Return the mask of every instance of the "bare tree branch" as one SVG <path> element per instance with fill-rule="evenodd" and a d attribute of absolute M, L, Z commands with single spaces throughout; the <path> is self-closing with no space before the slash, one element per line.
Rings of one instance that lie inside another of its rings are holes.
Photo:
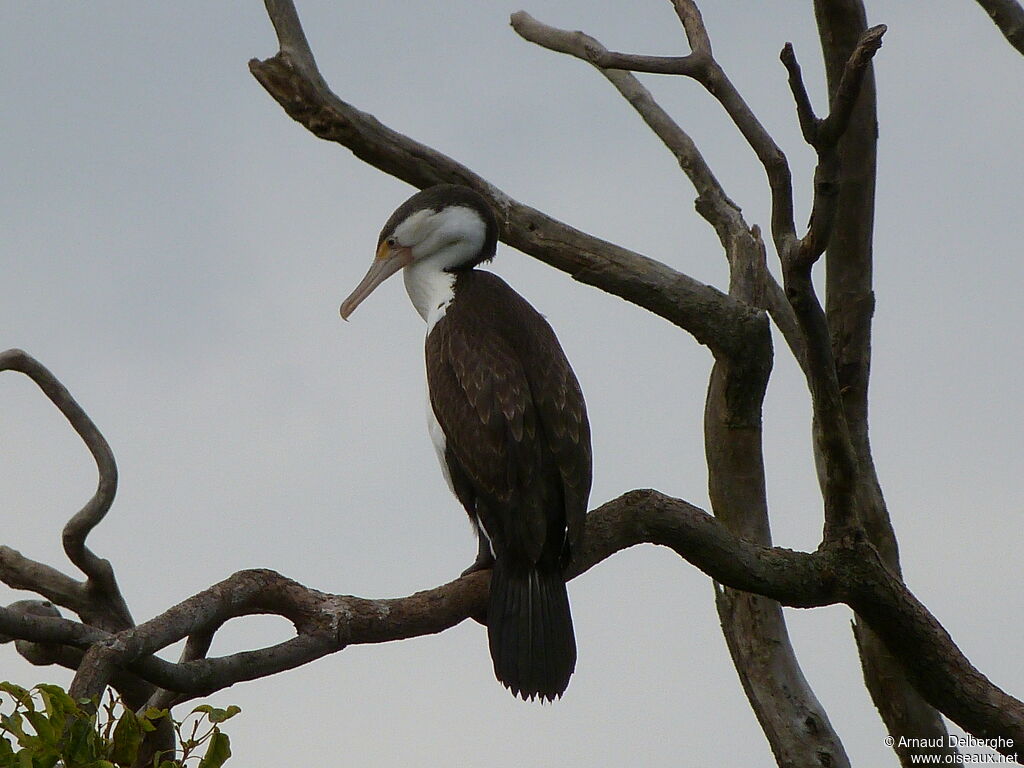
<path fill-rule="evenodd" d="M 860 524 L 888 568 L 899 577 L 900 571 L 898 548 L 872 458 L 868 427 L 868 388 L 871 352 L 871 323 L 874 307 L 872 250 L 878 134 L 874 78 L 870 67 L 864 68 L 859 98 L 854 101 L 849 123 L 838 145 L 839 187 L 826 257 L 826 312 L 842 405 L 859 469 L 858 487 Z M 890 733 L 948 745 L 945 726 L 938 714 L 922 698 L 906 678 L 906 674 L 881 641 L 867 626 L 855 632 L 867 687 Z M 833 110 L 850 62 L 867 29 L 866 11 L 861 0 L 816 0 L 814 5 Z M 952 757 L 956 748 L 895 749 L 903 765 L 908 767 L 921 752 Z"/>
<path fill-rule="evenodd" d="M 776 600 L 715 584 L 715 601 L 726 641 L 743 688 L 779 765 L 840 768 L 851 763 L 827 715 L 804 676 L 791 644 L 781 606 Z M 771 545 L 760 425 L 741 428 L 729 425 L 725 416 L 725 392 L 739 372 L 723 360 L 714 363 L 706 401 L 704 422 L 709 491 L 714 513 L 736 536 L 763 546 Z"/>
<path fill-rule="evenodd" d="M 710 61 L 710 44 L 695 6 L 676 2 L 676 8 L 690 38 L 694 54 L 683 59 L 655 59 L 608 52 L 600 42 L 582 32 L 559 29 L 543 24 L 522 11 L 512 15 L 512 26 L 521 37 L 548 49 L 568 54 L 593 64 L 634 108 L 675 157 L 698 192 L 696 209 L 716 229 L 730 263 L 730 295 L 751 306 L 766 308 L 766 288 L 781 295 L 781 289 L 767 270 L 763 243 L 756 228 L 748 227 L 736 205 L 728 198 L 690 137 L 655 101 L 648 90 L 631 74 L 615 67 L 701 76 Z M 780 605 L 771 599 L 726 588 L 716 591 L 716 601 L 731 654 L 749 700 L 780 765 L 819 767 L 826 758 L 834 767 L 850 764 L 825 712 L 807 684 L 789 642 Z M 741 361 L 718 355 L 712 374 L 705 413 L 705 440 L 713 509 L 733 532 L 759 544 L 770 545 L 761 453 L 761 412 L 768 370 L 753 370 Z M 791 308 L 784 300 L 776 305 L 788 330 L 799 338 Z"/>
<path fill-rule="evenodd" d="M 826 458 L 826 538 L 837 538 L 857 523 L 855 498 L 856 466 L 848 430 L 845 424 L 827 325 L 810 280 L 810 268 L 824 248 L 835 208 L 835 192 L 832 181 L 837 172 L 837 158 L 831 147 L 819 160 L 819 168 L 816 173 L 814 214 L 808 234 L 800 241 L 796 240 L 790 171 L 784 155 L 754 115 L 711 54 L 709 40 L 696 5 L 688 0 L 678 0 L 674 3 L 692 45 L 699 45 L 701 57 L 707 56 L 707 66 L 693 75 L 723 106 L 764 166 L 772 193 L 772 234 L 782 262 L 787 294 L 806 338 L 800 357 L 808 374 L 816 414 L 815 418 L 822 431 L 821 454 Z M 867 33 L 861 44 L 848 59 L 845 70 L 848 74 L 839 110 L 829 122 L 828 143 L 833 145 L 845 127 L 864 69 L 877 47 L 885 27 Z"/>
<path fill-rule="evenodd" d="M 813 147 L 816 143 L 820 120 L 816 116 L 804 83 L 801 70 L 791 43 L 787 42 L 779 55 L 789 74 L 789 83 L 796 105 L 798 118 L 802 134 L 806 142 Z"/>
<path fill-rule="evenodd" d="M 590 36 L 580 31 L 572 32 L 551 27 L 538 21 L 523 10 L 511 15 L 511 23 L 516 32 L 525 39 L 552 50 L 568 54 L 587 61 L 599 69 L 609 69 L 699 77 L 707 66 L 710 53 L 710 43 L 706 35 L 702 33 L 702 24 L 698 11 L 695 24 L 691 14 L 696 10 L 695 5 L 683 10 L 684 3 L 675 2 L 675 7 L 688 31 L 692 30 L 701 42 L 695 45 L 691 39 L 692 54 L 684 56 L 656 56 L 624 53 L 608 50 Z"/>
<path fill-rule="evenodd" d="M 888 29 L 884 24 L 871 27 L 863 32 L 843 68 L 840 80 L 831 95 L 830 104 L 830 114 L 824 119 L 819 127 L 818 141 L 827 146 L 838 143 L 839 139 L 846 133 L 851 120 L 853 111 L 862 90 L 862 85 L 873 57 L 882 44 L 882 37 Z"/>
<path fill-rule="evenodd" d="M 799 258 L 814 263 L 824 252 L 832 232 L 839 191 L 840 164 L 838 142 L 847 130 L 867 67 L 880 46 L 887 27 L 880 25 L 864 31 L 845 65 L 832 102 L 832 108 L 826 119 L 820 120 L 814 117 L 792 46 L 787 43 L 780 57 L 790 73 L 790 83 L 804 137 L 818 153 L 818 165 L 816 169 L 812 210 L 808 231 L 800 241 L 798 250 Z"/>
<path fill-rule="evenodd" d="M 40 643 L 59 643 L 79 648 L 83 648 L 110 637 L 110 632 L 60 617 L 27 613 L 16 605 L 12 607 L 0 607 L 0 642 L 9 642 L 16 639 Z"/>
<path fill-rule="evenodd" d="M 717 61 L 709 56 L 709 65 L 696 79 L 713 96 L 719 101 L 763 166 L 767 177 L 772 196 L 771 227 L 773 241 L 780 252 L 785 249 L 795 236 L 792 184 L 791 173 L 785 155 L 751 110 Z M 677 0 L 680 5 L 693 7 L 694 17 L 690 23 L 694 30 L 687 33 L 690 38 L 707 35 L 694 4 L 685 0 Z"/>
<path fill-rule="evenodd" d="M 120 629 L 133 625 L 130 613 L 117 584 L 111 564 L 107 560 L 97 557 L 85 544 L 87 536 L 104 517 L 112 504 L 117 489 L 117 470 L 113 454 L 105 438 L 63 385 L 45 367 L 21 350 L 12 349 L 0 353 L 0 371 L 10 370 L 20 372 L 32 379 L 60 411 L 83 441 L 95 460 L 99 474 L 98 489 L 83 508 L 71 518 L 64 528 L 63 543 L 69 559 L 88 577 L 83 590 L 90 598 L 88 604 L 78 604 L 89 614 L 91 623 L 111 629 Z M 35 575 L 46 578 L 50 586 L 60 586 L 61 597 L 68 597 L 70 585 L 58 578 L 56 571 L 34 568 Z M 27 575 L 27 561 L 20 561 L 22 575 Z M 14 559 L 8 552 L 8 559 Z"/>
<path fill-rule="evenodd" d="M 742 686 L 779 765 L 840 768 L 851 764 L 838 735 L 804 675 L 790 641 L 781 605 L 773 599 L 715 584 L 715 602 L 725 638 Z M 762 546 L 772 546 L 763 454 L 763 422 L 740 426 L 730 420 L 728 391 L 733 390 L 756 392 L 743 367 L 721 358 L 714 365 L 708 387 L 704 417 L 704 438 L 710 500 L 714 513 L 734 535 Z M 730 295 L 758 307 L 768 307 L 768 292 L 780 289 L 767 271 L 765 249 L 757 227 L 753 227 L 746 238 L 739 238 L 728 248 L 730 267 Z M 755 405 L 758 413 L 763 409 L 763 388 Z"/>
<path fill-rule="evenodd" d="M 672 0 L 692 50 L 683 57 L 642 56 L 609 51 L 588 35 L 549 28 L 520 11 L 511 21 L 523 37 L 590 62 L 617 88 L 670 150 L 697 190 L 697 210 L 714 226 L 730 260 L 729 296 L 651 259 L 585 234 L 515 201 L 456 161 L 391 130 L 331 93 L 316 64 L 291 0 L 265 0 L 281 46 L 273 59 L 249 62 L 253 75 L 293 118 L 322 138 L 341 143 L 376 167 L 420 187 L 443 181 L 462 182 L 482 192 L 502 215 L 502 240 L 545 262 L 666 318 L 711 348 L 716 358 L 704 415 L 713 517 L 689 503 L 652 491 L 634 490 L 592 511 L 570 575 L 578 575 L 621 549 L 643 542 L 667 546 L 715 580 L 718 610 L 742 681 L 767 734 L 780 764 L 811 743 L 816 753 L 798 764 L 849 764 L 789 647 L 780 606 L 809 607 L 845 603 L 858 614 L 856 634 L 872 696 L 894 691 L 896 704 L 878 704 L 892 733 L 917 735 L 942 722 L 925 701 L 978 737 L 1010 739 L 1009 755 L 1024 741 L 1024 704 L 1002 691 L 970 664 L 941 625 L 902 583 L 895 545 L 868 445 L 866 392 L 870 341 L 871 229 L 874 180 L 874 85 L 869 65 L 886 28 L 865 29 L 861 0 L 815 0 L 829 77 L 830 114 L 821 121 L 815 115 L 790 45 L 783 52 L 804 138 L 818 151 L 811 221 L 802 239 L 795 232 L 791 175 L 786 158 L 716 62 L 699 10 L 691 0 Z M 112 451 L 93 423 L 50 372 L 22 351 L 0 352 L 0 368 L 30 376 L 65 416 L 93 454 L 99 474 L 98 491 L 64 528 L 67 555 L 87 577 L 84 583 L 0 546 L 0 580 L 75 610 L 83 622 L 65 620 L 53 605 L 36 599 L 0 609 L 0 642 L 12 642 L 30 662 L 76 668 L 72 696 L 95 696 L 112 684 L 138 701 L 169 705 L 304 664 L 353 644 L 385 642 L 439 632 L 482 613 L 490 577 L 483 571 L 408 597 L 378 600 L 318 592 L 267 569 L 242 571 L 135 627 L 108 562 L 93 554 L 85 540 L 113 503 L 118 476 Z M 772 311 L 810 384 L 825 506 L 824 545 L 811 554 L 770 546 L 759 417 L 772 355 L 764 309 Z M 769 276 L 759 229 L 746 224 L 688 135 L 663 111 L 629 70 L 680 74 L 696 79 L 721 103 L 764 167 L 772 193 L 771 231 L 783 268 L 784 289 Z M 297 634 L 272 646 L 207 659 L 213 635 L 233 617 L 275 614 L 291 620 Z M 815 296 L 810 270 L 827 248 L 829 267 L 825 310 Z M 1014 3 L 980 0 L 1012 42 Z M 185 637 L 187 644 L 177 664 L 155 654 Z M 798 735 L 794 744 L 780 748 L 787 730 Z M 890 690 L 876 681 L 895 672 Z"/>
<path fill-rule="evenodd" d="M 512 16 L 513 26 L 520 35 L 534 43 L 587 60 L 599 68 L 631 68 L 628 64 L 660 59 L 662 63 L 658 71 L 664 73 L 670 70 L 669 61 L 686 61 L 671 74 L 682 74 L 698 81 L 720 102 L 765 168 L 773 195 L 772 232 L 777 242 L 796 237 L 793 219 L 791 177 L 785 156 L 751 111 L 722 69 L 712 57 L 709 39 L 697 6 L 688 0 L 675 0 L 673 4 L 684 26 L 693 51 L 690 56 L 672 59 L 657 57 L 634 57 L 615 53 L 610 60 L 603 57 L 609 53 L 594 40 L 581 32 L 569 32 L 544 25 L 521 11 Z M 652 71 L 641 66 L 636 71 Z"/>
<path fill-rule="evenodd" d="M 647 89 L 634 78 L 616 69 L 689 76 L 699 80 L 707 77 L 712 54 L 710 41 L 696 4 L 676 0 L 673 5 L 686 31 L 693 53 L 683 57 L 654 57 L 610 52 L 598 41 L 582 32 L 563 30 L 541 23 L 523 10 L 511 15 L 512 26 L 524 39 L 554 51 L 565 53 L 589 62 L 599 69 L 629 102 L 673 154 L 698 191 L 697 210 L 716 230 L 728 254 L 736 251 L 736 240 L 752 235 L 737 206 L 727 197 L 690 138 L 654 101 Z M 800 335 L 790 306 L 774 278 L 766 270 L 762 277 L 766 294 L 766 305 L 800 365 L 805 365 L 805 343 Z"/>
<path fill-rule="evenodd" d="M 25 659 L 35 666 L 44 666 L 57 665 L 70 670 L 78 670 L 85 653 L 77 647 L 55 643 L 46 643 L 20 639 L 14 641 L 17 652 Z M 152 685 L 134 675 L 119 670 L 111 680 L 111 684 L 119 693 L 127 705 L 134 709 L 143 706 L 154 689 Z M 60 613 L 51 602 L 36 600 L 20 600 L 8 606 L 7 610 L 28 615 L 61 618 Z M 14 638 L 7 636 L 0 636 L 0 644 L 10 642 Z"/>
<path fill-rule="evenodd" d="M 1024 7 L 1016 0 L 977 0 L 978 4 L 985 10 L 1010 44 L 1021 53 L 1024 54 Z"/>
<path fill-rule="evenodd" d="M 185 663 L 205 659 L 207 655 L 215 635 L 215 631 L 210 630 L 202 632 L 197 632 L 189 635 L 178 661 L 179 666 Z M 170 709 L 187 699 L 177 691 L 159 688 L 152 695 L 146 705 L 160 709 Z"/>
<path fill-rule="evenodd" d="M 799 326 L 792 306 L 786 297 L 784 289 L 773 279 L 766 282 L 764 299 L 766 308 L 782 335 L 787 345 L 804 374 L 809 376 L 806 350 L 807 343 Z M 755 236 L 760 242 L 760 234 L 758 230 Z"/>
<path fill-rule="evenodd" d="M 787 295 L 803 330 L 806 343 L 807 363 L 805 370 L 812 393 L 817 449 L 820 458 L 825 502 L 825 542 L 850 534 L 861 525 L 857 492 L 860 481 L 857 459 L 842 398 L 828 323 L 816 296 L 811 278 L 811 269 L 823 252 L 832 234 L 838 200 L 840 164 L 838 142 L 847 129 L 867 66 L 880 45 L 886 27 L 881 25 L 864 31 L 845 63 L 830 113 L 823 121 L 814 117 L 792 47 L 788 43 L 780 56 L 788 70 L 802 130 L 805 137 L 818 153 L 812 213 L 807 233 L 796 243 L 780 251 Z"/>
<path fill-rule="evenodd" d="M 672 0 L 673 7 L 682 24 L 692 51 L 694 55 L 709 58 L 713 56 L 710 39 L 703 22 L 703 18 L 696 4 L 690 0 Z"/>
<path fill-rule="evenodd" d="M 697 209 L 714 227 L 724 242 L 747 230 L 738 206 L 729 199 L 690 136 L 659 106 L 648 90 L 630 73 L 623 70 L 651 71 L 631 66 L 616 67 L 608 62 L 608 55 L 625 58 L 626 54 L 610 54 L 600 42 L 581 31 L 568 31 L 549 26 L 538 21 L 523 10 L 511 15 L 511 26 L 523 39 L 548 49 L 567 54 L 591 63 L 609 80 L 637 112 L 673 155 L 694 186 L 698 194 Z"/>
<path fill-rule="evenodd" d="M 261 82 L 289 113 L 319 136 L 338 140 L 350 147 L 363 159 L 392 174 L 414 182 L 458 181 L 479 188 L 480 180 L 455 163 L 455 176 L 437 178 L 438 169 L 452 168 L 447 158 L 438 159 L 433 151 L 412 142 L 415 152 L 407 151 L 409 140 L 392 132 L 390 146 L 379 146 L 383 133 L 376 122 L 344 105 L 345 119 L 339 120 L 336 114 L 328 115 L 323 108 L 323 94 L 303 93 L 304 84 L 291 82 L 283 72 L 275 78 L 268 70 L 282 64 L 283 55 L 266 62 L 252 62 L 250 67 Z M 797 245 L 793 223 L 791 181 L 785 157 L 753 116 L 719 68 L 711 67 L 704 86 L 721 101 L 764 165 L 773 194 L 772 230 L 777 249 L 783 254 Z M 518 245 L 515 234 L 506 233 L 505 241 L 560 268 L 565 268 L 556 254 Z M 852 507 L 830 513 L 832 519 L 855 520 Z M 366 128 L 368 136 L 359 137 L 346 121 L 351 114 L 355 114 L 354 127 L 359 130 Z M 847 502 L 853 497 L 848 486 L 834 496 Z M 700 30 L 699 15 L 691 14 L 687 17 L 693 25 L 692 30 Z M 740 348 L 720 344 L 717 349 L 727 355 Z M 807 348 L 826 349 L 814 340 L 808 340 Z M 505 210 L 499 198 L 492 197 L 500 210 Z M 808 351 L 806 358 L 810 367 L 814 353 Z M 843 456 L 843 451 L 830 446 L 831 452 Z M 506 215 L 506 224 L 517 224 Z M 684 11 L 692 4 L 680 3 Z M 836 412 L 833 404 L 827 404 L 832 412 Z M 824 328 L 824 323 L 817 323 L 815 327 Z M 629 295 L 627 290 L 616 295 Z"/>
<path fill-rule="evenodd" d="M 67 608 L 82 616 L 88 615 L 94 608 L 85 588 L 85 584 L 48 565 L 29 559 L 17 551 L 5 545 L 0 545 L 0 580 L 14 589 L 32 591 L 59 605 Z"/>
<path fill-rule="evenodd" d="M 744 296 L 737 295 L 730 288 L 730 295 L 749 306 L 766 309 L 763 294 L 766 286 L 781 291 L 764 262 L 763 246 L 758 233 L 746 225 L 738 206 L 728 197 L 689 135 L 663 110 L 650 93 L 630 72 L 601 68 L 600 64 L 595 64 L 602 75 L 606 77 L 637 112 L 673 155 L 697 191 L 696 209 L 715 229 L 730 262 L 730 271 L 735 279 L 744 279 L 747 289 Z M 730 356 L 731 383 L 724 391 L 727 396 L 725 419 L 733 426 L 760 424 L 761 404 L 771 361 L 770 339 L 766 333 L 760 337 L 762 349 L 755 359 L 748 353 L 742 356 Z M 512 15 L 511 22 L 516 32 L 525 39 L 546 48 L 571 55 L 591 63 L 603 61 L 606 50 L 600 42 L 580 31 L 572 32 L 555 28 L 539 22 L 523 10 Z M 789 329 L 796 328 L 791 309 L 786 303 L 777 308 L 782 309 L 780 321 Z"/>
<path fill-rule="evenodd" d="M 857 459 L 842 398 L 828 322 L 816 295 L 811 277 L 811 269 L 823 252 L 832 234 L 838 200 L 840 161 L 838 142 L 847 129 L 867 66 L 880 45 L 886 27 L 881 25 L 863 32 L 845 62 L 829 116 L 821 121 L 814 117 L 791 45 L 784 47 L 781 57 L 789 72 L 791 84 L 803 133 L 818 153 L 812 214 L 807 233 L 797 242 L 778 243 L 786 293 L 802 329 L 807 345 L 805 370 L 812 395 L 817 456 L 821 458 L 821 474 L 825 507 L 825 542 L 856 533 L 860 526 L 858 489 L 860 481 Z"/>
<path fill-rule="evenodd" d="M 114 634 L 71 621 L 47 616 L 30 616 L 5 608 L 0 610 L 0 632 L 7 636 L 88 649 L 72 688 L 75 696 L 96 693 L 122 668 L 166 689 L 185 688 L 188 693 L 207 693 L 243 680 L 288 669 L 352 644 L 385 642 L 440 632 L 480 612 L 486 602 L 489 572 L 477 572 L 440 587 L 403 598 L 376 600 L 317 592 L 268 570 L 242 571 L 143 624 Z M 811 607 L 844 602 L 852 607 L 903 661 L 920 691 L 968 732 L 984 738 L 1003 736 L 1024 744 L 1024 705 L 992 684 L 968 662 L 936 620 L 887 569 L 867 544 L 809 553 L 759 546 L 733 535 L 722 523 L 691 504 L 654 492 L 637 489 L 590 512 L 583 545 L 572 573 L 582 573 L 623 548 L 646 542 L 669 547 L 716 580 L 736 589 L 763 594 L 793 607 Z M 232 617 L 268 612 L 291 619 L 300 633 L 293 639 L 273 646 L 226 657 L 174 664 L 150 655 L 183 637 L 219 626 Z"/>
<path fill-rule="evenodd" d="M 499 213 L 502 241 L 582 281 L 643 307 L 681 327 L 717 353 L 748 354 L 764 331 L 764 317 L 711 287 L 644 256 L 586 234 L 514 200 L 455 160 L 388 128 L 369 115 L 342 101 L 326 87 L 312 57 L 291 3 L 283 0 L 266 3 L 278 32 L 281 52 L 266 61 L 253 60 L 248 64 L 253 75 L 290 116 L 321 138 L 346 145 L 365 162 L 418 187 L 445 182 L 466 184 L 484 195 Z"/>

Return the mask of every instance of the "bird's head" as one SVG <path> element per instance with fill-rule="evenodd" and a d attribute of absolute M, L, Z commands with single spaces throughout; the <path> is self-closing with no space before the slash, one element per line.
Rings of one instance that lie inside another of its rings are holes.
<path fill-rule="evenodd" d="M 497 241 L 497 224 L 491 208 L 482 196 L 468 187 L 456 185 L 438 185 L 417 193 L 400 206 L 386 222 L 379 236 L 375 258 L 364 278 L 341 306 L 341 317 L 346 320 L 359 304 L 381 283 L 400 269 L 419 264 L 450 272 L 471 268 L 494 257 Z"/>

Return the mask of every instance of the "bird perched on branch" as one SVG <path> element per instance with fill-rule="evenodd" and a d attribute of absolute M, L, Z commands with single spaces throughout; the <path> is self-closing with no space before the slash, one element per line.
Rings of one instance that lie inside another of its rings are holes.
<path fill-rule="evenodd" d="M 563 695 L 576 664 L 576 648 L 564 572 L 582 537 L 592 476 L 589 422 L 580 386 L 548 322 L 524 299 L 495 274 L 476 268 L 495 256 L 499 228 L 488 202 L 466 186 L 438 185 L 415 194 L 393 213 L 380 232 L 375 259 L 363 280 L 340 307 L 344 319 L 384 280 L 402 268 L 410 300 L 427 325 L 425 351 L 429 398 L 429 431 L 448 485 L 464 507 L 476 529 L 479 547 L 476 561 L 466 572 L 492 568 L 487 620 L 489 644 L 496 677 L 517 696 L 552 700 Z"/>

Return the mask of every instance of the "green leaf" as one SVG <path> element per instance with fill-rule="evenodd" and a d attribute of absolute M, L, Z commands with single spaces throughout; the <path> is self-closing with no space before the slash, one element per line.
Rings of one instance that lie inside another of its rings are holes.
<path fill-rule="evenodd" d="M 214 724 L 223 722 L 238 714 L 241 710 L 238 706 L 232 705 L 225 709 L 213 708 L 208 714 L 209 721 Z"/>
<path fill-rule="evenodd" d="M 154 732 L 157 728 L 153 721 L 162 719 L 169 716 L 169 709 L 159 709 L 155 707 L 149 707 L 143 714 L 138 717 L 139 724 L 143 731 L 147 733 Z"/>
<path fill-rule="evenodd" d="M 228 759 L 231 755 L 229 739 L 227 735 L 217 730 L 212 735 L 209 745 L 203 758 L 200 762 L 198 768 L 220 768 Z"/>
<path fill-rule="evenodd" d="M 142 728 L 133 711 L 126 709 L 115 726 L 112 738 L 112 747 L 110 758 L 113 762 L 119 765 L 132 765 L 138 753 L 139 747 L 142 741 Z"/>
<path fill-rule="evenodd" d="M 60 734 L 64 732 L 68 714 L 80 716 L 81 712 L 70 697 L 58 686 L 39 684 L 36 688 L 52 727 L 55 733 Z"/>
<path fill-rule="evenodd" d="M 66 737 L 67 741 L 64 753 L 65 761 L 68 765 L 87 764 L 98 757 L 98 743 L 99 737 L 95 729 L 94 721 L 84 718 L 73 718 L 70 723 Z"/>
<path fill-rule="evenodd" d="M 0 682 L 0 691 L 5 692 L 12 696 L 19 704 L 29 710 L 34 710 L 35 708 L 31 693 L 26 689 L 13 683 L 4 681 L 6 682 Z"/>
<path fill-rule="evenodd" d="M 23 717 L 20 712 L 16 711 L 9 715 L 0 716 L 0 727 L 6 731 L 12 733 L 17 739 L 20 745 L 26 737 L 23 728 Z"/>
<path fill-rule="evenodd" d="M 30 711 L 25 713 L 25 717 L 30 723 L 34 729 L 41 743 L 48 745 L 55 745 L 59 734 L 44 713 L 36 711 Z"/>
<path fill-rule="evenodd" d="M 59 686 L 42 683 L 35 686 L 41 695 L 47 708 L 48 713 L 59 710 L 66 713 L 76 711 L 78 708 L 73 699 Z"/>

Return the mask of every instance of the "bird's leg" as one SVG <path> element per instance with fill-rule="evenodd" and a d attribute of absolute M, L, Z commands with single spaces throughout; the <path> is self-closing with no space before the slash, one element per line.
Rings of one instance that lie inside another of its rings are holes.
<path fill-rule="evenodd" d="M 462 572 L 461 576 L 465 576 L 481 570 L 491 569 L 495 561 L 489 541 L 477 522 L 476 526 L 478 541 L 478 551 L 476 559 L 472 565 Z M 475 621 L 487 627 L 487 616 L 486 610 L 480 614 L 472 617 Z"/>
<path fill-rule="evenodd" d="M 478 551 L 476 559 L 470 567 L 463 571 L 461 575 L 465 576 L 476 571 L 489 569 L 493 567 L 494 561 L 494 557 L 487 537 L 478 529 Z"/>

